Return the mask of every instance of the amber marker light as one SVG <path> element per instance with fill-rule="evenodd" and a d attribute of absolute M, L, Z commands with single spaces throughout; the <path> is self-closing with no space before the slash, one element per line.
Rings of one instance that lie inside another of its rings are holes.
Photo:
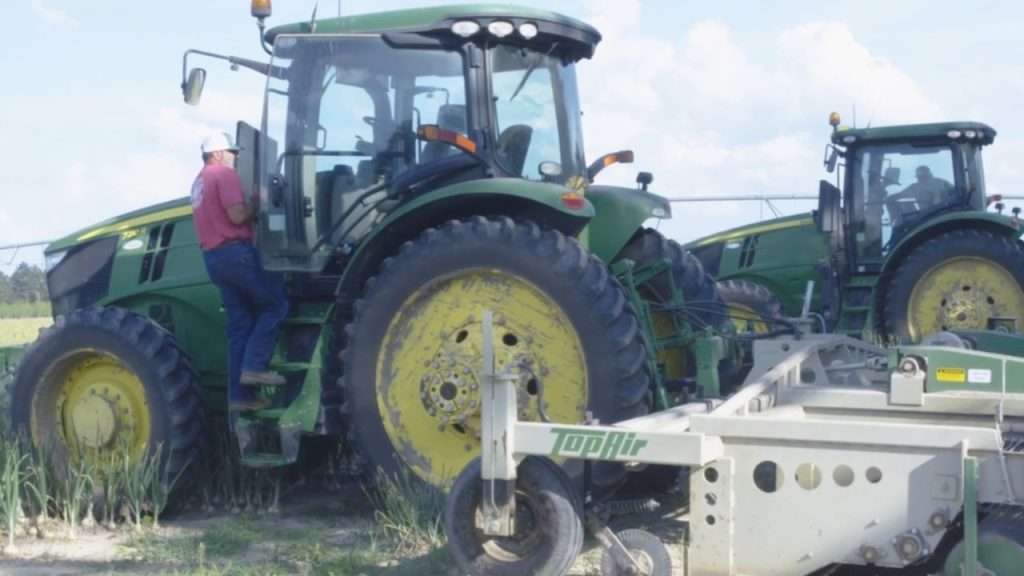
<path fill-rule="evenodd" d="M 428 124 L 421 126 L 418 132 L 418 138 L 425 141 L 435 141 L 447 143 L 475 156 L 477 152 L 477 147 L 476 143 L 465 135 L 454 131 L 439 128 L 437 125 Z"/>
<path fill-rule="evenodd" d="M 251 0 L 251 15 L 256 18 L 263 19 L 271 16 L 272 10 L 271 0 Z"/>

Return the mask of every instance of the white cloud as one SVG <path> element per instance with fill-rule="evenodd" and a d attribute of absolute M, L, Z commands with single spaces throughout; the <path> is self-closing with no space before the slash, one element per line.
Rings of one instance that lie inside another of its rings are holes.
<path fill-rule="evenodd" d="M 80 26 L 79 21 L 62 8 L 54 8 L 46 5 L 43 0 L 31 0 L 31 7 L 33 14 L 48 23 L 54 25 L 67 28 L 73 30 L 77 30 Z"/>
<path fill-rule="evenodd" d="M 870 117 L 876 123 L 899 123 L 936 119 L 942 111 L 903 70 L 858 42 L 844 24 L 832 22 L 809 23 L 783 30 L 764 45 L 744 45 L 727 24 L 713 19 L 698 22 L 666 42 L 643 35 L 640 25 L 638 2 L 600 2 L 585 19 L 598 23 L 605 37 L 594 60 L 580 65 L 588 158 L 625 147 L 636 150 L 637 165 L 609 169 L 598 181 L 632 186 L 637 170 L 653 171 L 656 178 L 651 190 L 666 196 L 725 194 L 817 194 L 817 181 L 825 175 L 820 158 L 829 132 L 826 120 L 829 112 L 856 103 L 861 126 Z M 684 241 L 771 215 L 754 203 L 676 203 L 674 220 L 660 226 L 674 238 Z M 811 208 L 814 202 L 786 202 L 776 204 L 788 213 Z"/>

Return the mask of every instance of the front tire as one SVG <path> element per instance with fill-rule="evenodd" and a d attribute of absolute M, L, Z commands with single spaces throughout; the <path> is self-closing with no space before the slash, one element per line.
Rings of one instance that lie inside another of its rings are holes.
<path fill-rule="evenodd" d="M 761 334 L 771 331 L 772 325 L 769 320 L 782 316 L 782 306 L 780 301 L 773 293 L 763 286 L 751 281 L 740 279 L 724 280 L 717 283 L 719 293 L 725 302 L 729 312 L 729 318 L 738 332 Z"/>
<path fill-rule="evenodd" d="M 645 414 L 649 379 L 642 333 L 620 285 L 597 258 L 587 254 L 575 240 L 528 222 L 478 217 L 427 230 L 382 264 L 379 275 L 367 282 L 363 299 L 356 303 L 354 321 L 346 327 L 346 347 L 342 355 L 342 382 L 349 421 L 349 441 L 361 457 L 390 476 L 408 471 L 427 483 L 444 489 L 479 451 L 481 384 L 476 378 L 482 365 L 482 313 L 488 309 L 494 313 L 496 370 L 509 366 L 529 374 L 518 391 L 520 420 L 539 420 L 544 415 L 557 422 L 579 423 L 589 410 L 600 421 L 608 423 Z M 604 492 L 618 485 L 625 473 L 621 465 L 598 463 L 593 468 L 594 489 Z M 572 475 L 579 476 L 583 468 L 578 462 L 568 462 Z"/>
<path fill-rule="evenodd" d="M 103 458 L 104 454 L 126 449 L 135 458 L 154 453 L 159 445 L 165 484 L 177 480 L 196 455 L 201 427 L 201 408 L 195 374 L 186 356 L 170 333 L 148 318 L 116 307 L 75 310 L 44 331 L 26 352 L 17 369 L 11 403 L 11 419 L 16 431 L 31 439 L 33 445 L 50 451 L 60 466 L 76 453 Z"/>
<path fill-rule="evenodd" d="M 562 575 L 571 568 L 582 548 L 584 532 L 579 502 L 571 481 L 559 467 L 545 463 L 546 458 L 529 456 L 517 467 L 516 492 L 516 533 L 510 538 L 489 537 L 476 526 L 483 491 L 480 459 L 473 460 L 459 476 L 449 495 L 444 518 L 444 526 L 451 553 L 460 568 L 473 576 Z"/>
<path fill-rule="evenodd" d="M 914 249 L 899 265 L 886 286 L 880 320 L 880 331 L 884 337 L 906 343 L 914 343 L 933 333 L 951 330 L 985 330 L 992 319 L 1011 318 L 1016 320 L 1018 331 L 1024 329 L 1024 249 L 1019 241 L 984 230 L 970 229 L 947 232 L 926 241 Z"/>

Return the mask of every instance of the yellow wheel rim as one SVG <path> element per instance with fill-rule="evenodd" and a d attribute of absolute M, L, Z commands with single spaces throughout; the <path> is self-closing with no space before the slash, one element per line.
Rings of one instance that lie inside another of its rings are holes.
<path fill-rule="evenodd" d="M 77 353 L 62 361 L 63 369 L 58 371 L 53 404 L 42 408 L 52 411 L 61 441 L 70 453 L 97 456 L 115 451 L 127 449 L 130 455 L 137 457 L 143 453 L 149 441 L 151 421 L 144 385 L 138 377 L 115 357 L 100 352 L 90 351 Z"/>
<path fill-rule="evenodd" d="M 1012 274 L 1000 265 L 988 259 L 977 257 L 958 257 L 939 263 L 924 274 L 915 285 L 911 293 L 908 305 L 908 331 L 912 341 L 918 341 L 925 336 L 943 330 L 970 329 L 987 329 L 990 320 L 1003 318 L 1016 319 L 1018 323 L 1024 320 L 1024 292 Z"/>
<path fill-rule="evenodd" d="M 748 306 L 741 304 L 732 302 L 727 303 L 728 313 L 730 319 L 737 332 L 742 333 L 749 333 L 762 334 L 768 332 L 768 326 L 757 312 Z"/>
<path fill-rule="evenodd" d="M 656 353 L 657 362 L 663 367 L 663 374 L 666 379 L 673 380 L 681 379 L 687 376 L 687 357 L 679 348 L 669 347 Z M 668 312 L 652 312 L 651 317 L 651 322 L 654 335 L 657 339 L 666 339 L 677 335 L 679 331 L 672 313 Z"/>
<path fill-rule="evenodd" d="M 382 341 L 376 365 L 377 400 L 385 431 L 400 458 L 419 478 L 435 486 L 446 487 L 479 451 L 480 427 L 480 390 L 479 371 L 482 366 L 482 311 L 491 310 L 494 314 L 495 368 L 499 371 L 511 365 L 528 375 L 520 385 L 518 413 L 522 420 L 540 420 L 538 400 L 542 395 L 545 413 L 552 421 L 579 422 L 584 416 L 588 398 L 585 356 L 575 329 L 558 304 L 527 280 L 497 269 L 471 269 L 431 281 L 406 300 L 391 322 Z"/>

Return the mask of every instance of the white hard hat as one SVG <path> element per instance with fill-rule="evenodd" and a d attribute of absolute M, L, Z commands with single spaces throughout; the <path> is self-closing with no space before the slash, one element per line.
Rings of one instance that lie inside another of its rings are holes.
<path fill-rule="evenodd" d="M 238 152 L 239 148 L 234 144 L 231 136 L 224 132 L 215 132 L 206 137 L 202 143 L 201 147 L 202 153 L 206 154 L 218 151 L 227 151 Z"/>

